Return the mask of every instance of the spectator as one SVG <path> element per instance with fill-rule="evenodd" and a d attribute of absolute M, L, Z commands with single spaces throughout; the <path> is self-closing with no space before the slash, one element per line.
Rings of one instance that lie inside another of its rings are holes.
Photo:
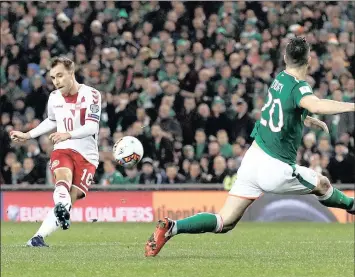
<path fill-rule="evenodd" d="M 223 183 L 224 179 L 228 174 L 228 171 L 226 166 L 226 162 L 225 158 L 221 156 L 218 156 L 214 158 L 213 163 L 214 170 L 213 171 L 212 177 L 210 181 L 212 183 Z"/>
<path fill-rule="evenodd" d="M 162 131 L 164 131 L 164 136 L 170 139 L 180 140 L 181 142 L 182 138 L 182 130 L 180 124 L 177 120 L 172 118 L 170 114 L 171 111 L 169 106 L 165 105 L 161 105 L 159 109 L 159 115 L 156 122 L 155 123 L 159 124 L 161 127 Z"/>
<path fill-rule="evenodd" d="M 322 168 L 320 164 L 320 157 L 319 153 L 313 153 L 310 158 L 310 164 L 309 168 L 310 168 L 317 172 L 317 173 L 322 174 Z"/>
<path fill-rule="evenodd" d="M 19 183 L 22 184 L 40 184 L 44 183 L 44 179 L 43 178 L 39 176 L 39 172 L 38 168 L 35 168 L 35 164 L 33 159 L 28 157 L 29 158 L 25 158 L 23 164 L 23 172 L 24 176 L 20 179 L 19 178 Z M 16 165 L 15 170 L 16 173 L 18 169 L 18 168 Z"/>
<path fill-rule="evenodd" d="M 157 173 L 153 166 L 153 161 L 152 159 L 147 157 L 142 160 L 142 172 L 139 179 L 139 183 L 142 184 L 161 184 L 163 180 L 162 181 L 162 177 L 160 173 Z"/>
<path fill-rule="evenodd" d="M 354 172 L 355 164 L 355 159 L 353 155 L 348 152 L 348 148 L 341 142 L 337 142 L 335 146 L 335 155 L 330 160 L 328 167 L 329 172 L 333 183 L 355 183 L 355 170 Z"/>
<path fill-rule="evenodd" d="M 326 136 L 322 136 L 319 140 L 318 142 L 317 149 L 323 156 L 326 155 L 330 155 L 330 154 L 332 151 L 332 149 L 329 138 Z"/>
<path fill-rule="evenodd" d="M 104 173 L 102 177 L 101 178 L 100 183 L 105 186 L 111 185 L 114 184 L 114 185 L 123 183 L 123 178 L 122 174 L 118 171 L 116 169 L 114 165 L 112 160 L 108 159 L 107 158 L 104 162 Z"/>
<path fill-rule="evenodd" d="M 195 139 L 196 143 L 194 145 L 195 158 L 198 160 L 200 160 L 205 153 L 207 152 L 207 148 L 206 135 L 204 130 L 202 129 L 197 129 L 195 133 Z"/>
<path fill-rule="evenodd" d="M 190 169 L 191 161 L 188 159 L 184 159 L 182 162 L 181 168 L 180 170 L 180 174 L 184 176 L 188 176 Z"/>
<path fill-rule="evenodd" d="M 177 166 L 171 163 L 166 165 L 166 179 L 164 183 L 169 184 L 181 184 L 185 182 L 185 177 L 180 174 L 178 174 L 178 170 Z"/>
<path fill-rule="evenodd" d="M 11 181 L 4 184 L 20 184 L 22 180 L 23 181 L 25 174 L 23 167 L 22 169 L 22 164 L 19 162 L 14 162 L 11 166 Z"/>
<path fill-rule="evenodd" d="M 153 124 L 151 131 L 153 142 L 154 160 L 158 161 L 159 167 L 163 168 L 167 163 L 172 162 L 173 162 L 173 145 L 171 141 L 165 137 L 163 137 L 163 133 L 161 127 L 157 124 Z"/>
<path fill-rule="evenodd" d="M 191 161 L 193 160 L 195 155 L 194 150 L 194 148 L 190 145 L 185 145 L 183 148 L 183 158 L 187 159 Z"/>
<path fill-rule="evenodd" d="M 225 158 L 230 158 L 233 154 L 232 146 L 229 142 L 229 140 L 227 132 L 224 130 L 219 130 L 217 134 L 217 140 L 220 146 L 220 151 L 221 155 Z"/>
<path fill-rule="evenodd" d="M 340 136 L 341 134 L 346 132 L 351 133 L 353 132 L 355 123 L 354 120 L 354 113 L 344 113 L 342 114 L 328 115 L 325 117 L 325 121 L 329 127 L 330 133 L 333 141 L 337 140 Z M 343 101 L 343 93 L 339 90 L 335 90 L 332 95 L 332 99 L 338 101 Z"/>
<path fill-rule="evenodd" d="M 194 138 L 197 122 L 198 121 L 196 109 L 196 104 L 195 99 L 191 97 L 188 97 L 184 99 L 184 106 L 183 110 L 180 115 L 179 113 L 178 119 L 181 123 L 182 130 L 183 134 L 183 143 L 186 144 L 192 144 L 194 140 Z"/>
<path fill-rule="evenodd" d="M 48 99 L 48 95 L 45 92 L 43 87 L 42 86 L 42 78 L 40 75 L 36 75 L 33 77 L 32 84 L 32 93 L 31 93 L 27 95 L 25 100 L 26 106 L 31 107 L 35 110 L 35 117 L 38 119 L 42 120 L 47 104 Z"/>
<path fill-rule="evenodd" d="M 2 115 L 6 133 L 12 129 L 25 131 L 34 126 L 46 116 L 45 101 L 54 88 L 48 70 L 50 60 L 56 55 L 66 55 L 76 61 L 75 75 L 80 82 L 100 88 L 103 104 L 100 128 L 111 130 L 105 138 L 100 138 L 101 154 L 108 155 L 118 137 L 131 134 L 137 135 L 144 145 L 145 157 L 153 157 L 157 172 L 163 170 L 166 163 L 173 162 L 178 165 L 193 163 L 185 160 L 180 150 L 187 145 L 194 145 L 196 160 L 202 159 L 202 172 L 214 169 L 203 156 L 207 149 L 202 132 L 198 143 L 196 139 L 197 129 L 203 129 L 207 137 L 216 136 L 219 130 L 226 130 L 233 152 L 227 167 L 238 166 L 251 140 L 250 135 L 254 121 L 259 119 L 270 82 L 283 67 L 283 53 L 290 37 L 297 35 L 304 36 L 311 45 L 311 61 L 307 79 L 318 97 L 348 101 L 354 101 L 355 54 L 353 16 L 348 12 L 353 10 L 353 2 L 292 4 L 233 2 L 204 3 L 176 2 L 169 4 L 154 2 L 143 4 L 136 2 L 128 5 L 113 1 L 92 3 L 81 1 L 75 7 L 65 2 L 53 2 L 48 9 L 43 2 L 26 2 L 22 5 L 1 4 L 0 72 L 0 110 L 11 118 Z M 354 115 L 346 114 L 321 117 L 328 125 L 331 135 L 328 143 L 319 132 L 308 135 L 306 130 L 305 144 L 298 157 L 302 165 L 308 165 L 313 154 L 321 152 L 321 165 L 331 153 L 336 141 L 343 141 L 351 152 L 354 148 Z M 155 138 L 151 137 L 152 122 L 160 123 L 164 140 L 156 144 L 166 145 L 165 138 L 170 139 L 173 146 L 155 148 Z M 235 144 L 237 137 L 242 137 L 247 142 Z M 3 163 L 9 147 L 0 156 Z M 21 147 L 13 145 L 13 151 L 20 152 Z M 23 162 L 24 155 L 19 154 L 19 162 Z M 175 149 L 176 140 L 183 144 Z M 145 128 L 139 131 L 137 121 Z M 103 158 L 98 168 L 103 168 Z M 217 155 L 223 155 L 219 149 Z M 302 13 L 293 11 L 301 9 Z"/>
<path fill-rule="evenodd" d="M 195 162 L 192 162 L 189 169 L 189 174 L 186 183 L 197 184 L 201 182 L 201 170 L 200 165 L 197 161 L 193 161 Z"/>
<path fill-rule="evenodd" d="M 212 110 L 213 114 L 208 119 L 206 128 L 206 132 L 207 136 L 211 135 L 216 136 L 217 132 L 222 129 L 226 130 L 229 135 L 230 133 L 231 123 L 227 116 L 225 112 L 225 108 L 224 101 L 219 97 L 215 97 L 212 104 Z"/>
<path fill-rule="evenodd" d="M 32 158 L 34 163 L 35 169 L 38 179 L 37 179 L 40 184 L 44 184 L 45 183 L 46 173 L 46 167 L 49 160 L 50 159 L 43 154 L 42 154 L 38 145 L 38 142 L 35 140 L 29 140 L 27 143 L 27 152 L 25 153 L 25 157 Z"/>
<path fill-rule="evenodd" d="M 124 177 L 122 184 L 139 184 L 140 175 L 138 170 L 137 167 L 132 167 L 134 168 L 125 168 L 124 172 L 125 170 L 126 177 Z"/>
<path fill-rule="evenodd" d="M 208 105 L 204 103 L 203 103 L 198 106 L 198 117 L 197 128 L 199 128 L 205 130 L 206 130 L 208 119 L 210 116 L 210 109 Z"/>
<path fill-rule="evenodd" d="M 254 126 L 254 122 L 248 114 L 248 105 L 243 99 L 239 99 L 236 104 L 236 110 L 237 114 L 235 118 L 233 119 L 231 124 L 232 128 L 231 135 L 231 141 L 233 141 L 239 136 L 243 136 L 247 141 L 249 143 L 253 140 L 250 136 Z"/>
<path fill-rule="evenodd" d="M 216 141 L 211 141 L 208 146 L 208 163 L 209 161 L 208 169 L 208 173 L 212 173 L 213 171 L 213 162 L 216 157 L 219 156 L 220 152 L 220 146 L 218 142 Z"/>
<path fill-rule="evenodd" d="M 303 139 L 303 148 L 300 149 L 302 157 L 301 164 L 307 165 L 308 167 L 310 157 L 314 151 L 315 149 L 316 137 L 314 133 L 309 133 L 305 135 Z"/>
<path fill-rule="evenodd" d="M 6 184 L 12 184 L 12 170 L 11 170 L 13 163 L 14 165 L 17 161 L 18 163 L 16 155 L 14 152 L 9 152 L 6 154 L 4 166 L 1 169 L 1 173 L 3 177 L 5 185 Z"/>

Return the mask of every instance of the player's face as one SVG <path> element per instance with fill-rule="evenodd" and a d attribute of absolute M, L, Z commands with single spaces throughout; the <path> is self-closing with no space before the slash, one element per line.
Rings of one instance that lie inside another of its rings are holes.
<path fill-rule="evenodd" d="M 59 89 L 63 95 L 67 95 L 72 87 L 74 83 L 74 76 L 73 72 L 69 71 L 65 68 L 63 64 L 59 64 L 57 65 L 51 69 L 50 73 L 51 79 L 56 89 Z"/>

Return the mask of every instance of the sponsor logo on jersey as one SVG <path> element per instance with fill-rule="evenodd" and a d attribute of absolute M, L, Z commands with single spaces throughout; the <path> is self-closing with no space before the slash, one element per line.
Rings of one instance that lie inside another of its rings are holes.
<path fill-rule="evenodd" d="M 88 117 L 91 118 L 99 120 L 100 117 L 98 115 L 94 114 L 88 114 Z"/>
<path fill-rule="evenodd" d="M 63 108 L 63 105 L 54 105 L 54 108 Z"/>
<path fill-rule="evenodd" d="M 299 88 L 300 91 L 302 95 L 306 93 L 311 93 L 312 91 L 310 87 L 308 86 L 303 86 Z"/>
<path fill-rule="evenodd" d="M 94 113 L 100 112 L 99 111 L 99 106 L 96 104 L 91 104 L 90 106 L 90 110 Z"/>

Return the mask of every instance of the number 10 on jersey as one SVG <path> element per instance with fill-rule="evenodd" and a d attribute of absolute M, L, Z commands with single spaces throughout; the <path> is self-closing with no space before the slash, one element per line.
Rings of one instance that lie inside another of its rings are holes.
<path fill-rule="evenodd" d="M 273 132 L 280 132 L 284 124 L 283 119 L 283 114 L 282 107 L 280 99 L 273 99 L 272 95 L 269 90 L 268 95 L 268 100 L 266 104 L 262 108 L 261 112 L 263 112 L 271 106 L 269 110 L 269 119 L 268 121 L 262 117 L 261 116 L 260 123 L 265 127 L 269 126 L 270 130 Z M 275 111 L 276 106 L 278 106 L 278 120 L 277 125 L 276 127 L 273 121 L 273 115 Z"/>
<path fill-rule="evenodd" d="M 73 131 L 73 119 L 71 118 L 64 118 L 63 120 L 65 128 L 67 132 L 69 131 Z"/>

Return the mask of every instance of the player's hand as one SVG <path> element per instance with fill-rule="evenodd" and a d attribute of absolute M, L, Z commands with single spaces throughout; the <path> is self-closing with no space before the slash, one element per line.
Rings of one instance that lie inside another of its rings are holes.
<path fill-rule="evenodd" d="M 315 127 L 313 126 L 319 127 L 324 130 L 327 134 L 329 134 L 329 130 L 325 122 L 322 121 L 313 117 L 307 116 L 308 117 L 304 120 L 304 124 L 308 127 Z"/>
<path fill-rule="evenodd" d="M 18 131 L 11 131 L 10 134 L 11 139 L 16 142 L 23 142 L 31 138 L 29 133 L 25 133 Z"/>
<path fill-rule="evenodd" d="M 318 120 L 316 124 L 318 126 L 322 129 L 328 134 L 329 134 L 329 130 L 325 122 Z"/>
<path fill-rule="evenodd" d="M 53 143 L 54 144 L 64 141 L 71 138 L 71 135 L 68 133 L 64 133 L 54 132 L 56 133 L 52 133 L 49 137 L 49 138 Z"/>

